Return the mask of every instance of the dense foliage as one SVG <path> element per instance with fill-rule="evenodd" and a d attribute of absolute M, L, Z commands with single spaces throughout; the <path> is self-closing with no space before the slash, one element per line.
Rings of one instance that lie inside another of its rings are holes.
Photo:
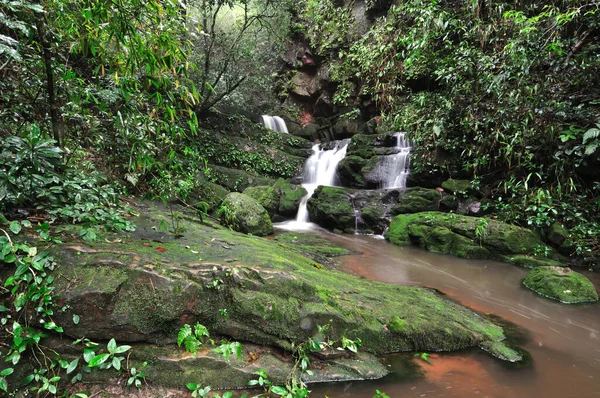
<path fill-rule="evenodd" d="M 408 132 L 417 147 L 412 166 L 416 172 L 441 172 L 447 175 L 472 179 L 476 189 L 488 185 L 488 196 L 495 200 L 491 207 L 507 220 L 544 229 L 558 219 L 576 228 L 575 234 L 580 244 L 573 250 L 598 250 L 598 211 L 600 207 L 600 180 L 597 169 L 600 164 L 600 135 L 598 127 L 600 108 L 600 5 L 593 1 L 520 2 L 406 0 L 392 3 L 378 1 L 366 2 L 373 12 L 387 10 L 382 17 L 373 21 L 364 35 L 353 34 L 354 15 L 349 7 L 330 2 L 305 1 L 298 5 L 299 21 L 322 21 L 309 27 L 307 35 L 316 50 L 330 59 L 332 76 L 338 85 L 333 99 L 339 104 L 355 106 L 360 98 L 375 98 L 390 128 Z"/>

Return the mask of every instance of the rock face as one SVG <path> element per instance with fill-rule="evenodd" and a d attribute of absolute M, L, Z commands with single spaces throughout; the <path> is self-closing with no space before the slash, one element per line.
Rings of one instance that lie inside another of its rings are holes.
<path fill-rule="evenodd" d="M 590 280 L 582 274 L 573 271 L 568 268 L 554 267 L 540 267 L 533 269 L 523 281 L 524 286 L 545 297 L 556 300 L 568 304 L 594 302 L 598 301 L 598 294 Z"/>
<path fill-rule="evenodd" d="M 94 246 L 65 246 L 55 252 L 62 277 L 55 280 L 60 306 L 68 306 L 68 311 L 57 314 L 55 321 L 64 326 L 64 336 L 75 339 L 84 336 L 94 340 L 107 340 L 112 337 L 121 343 L 136 343 L 133 359 L 149 361 L 148 377 L 166 384 L 178 382 L 177 371 L 199 373 L 204 365 L 207 369 L 199 379 L 202 383 L 222 386 L 227 365 L 233 368 L 227 387 L 243 387 L 252 376 L 241 369 L 243 361 L 208 358 L 205 352 L 187 356 L 171 346 L 166 352 L 146 344 L 174 344 L 181 325 L 199 322 L 208 327 L 211 333 L 252 344 L 277 347 L 290 352 L 293 344 L 298 344 L 317 334 L 317 325 L 329 325 L 328 339 L 339 340 L 342 336 L 363 341 L 362 352 L 377 354 L 402 351 L 447 351 L 477 346 L 514 362 L 521 357 L 503 343 L 505 337 L 502 329 L 467 309 L 444 299 L 431 290 L 413 286 L 388 285 L 329 270 L 302 255 L 293 245 L 240 234 L 214 226 L 205 226 L 183 219 L 186 234 L 178 239 L 152 228 L 166 214 L 155 208 L 140 210 L 141 216 L 135 220 L 139 230 L 132 236 L 120 235 L 119 243 L 99 243 Z M 71 321 L 73 314 L 81 315 L 78 325 Z M 243 358 L 248 364 L 255 360 Z"/>
<path fill-rule="evenodd" d="M 259 202 L 247 195 L 235 192 L 227 195 L 223 201 L 222 206 L 228 210 L 221 215 L 221 219 L 224 224 L 236 231 L 251 234 L 258 236 L 266 236 L 273 233 L 273 226 L 267 211 Z"/>
<path fill-rule="evenodd" d="M 530 230 L 493 220 L 436 212 L 424 212 L 408 215 L 400 215 L 394 218 L 385 236 L 390 242 L 400 245 L 407 245 L 414 244 L 430 251 L 449 254 L 465 258 L 484 258 L 504 260 L 508 261 L 513 256 L 523 254 L 532 254 L 535 248 L 545 247 L 536 233 Z"/>

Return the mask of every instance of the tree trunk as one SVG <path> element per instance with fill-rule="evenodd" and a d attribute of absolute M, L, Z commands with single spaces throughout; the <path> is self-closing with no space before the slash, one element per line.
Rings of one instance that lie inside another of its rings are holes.
<path fill-rule="evenodd" d="M 46 36 L 44 24 L 45 22 L 38 18 L 36 22 L 36 26 L 38 33 L 38 37 L 42 52 L 42 57 L 44 64 L 46 74 L 47 92 L 47 97 L 51 120 L 53 137 L 59 147 L 61 145 L 60 138 L 58 113 L 55 95 L 54 80 L 54 76 L 52 66 L 52 56 Z"/>

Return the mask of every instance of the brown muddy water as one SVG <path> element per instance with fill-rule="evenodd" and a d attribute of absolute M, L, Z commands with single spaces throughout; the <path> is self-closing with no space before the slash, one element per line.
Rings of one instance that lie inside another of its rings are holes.
<path fill-rule="evenodd" d="M 510 366 L 478 350 L 455 353 L 432 353 L 427 362 L 406 354 L 387 357 L 392 373 L 384 379 L 340 384 L 310 385 L 314 397 L 372 397 L 376 388 L 393 398 L 407 397 L 600 397 L 600 304 L 567 305 L 546 299 L 522 287 L 521 282 L 529 270 L 501 262 L 481 260 L 468 260 L 431 253 L 412 247 L 398 247 L 375 237 L 355 235 L 338 235 L 322 232 L 315 232 L 327 239 L 360 253 L 342 258 L 342 270 L 374 280 L 390 283 L 409 285 L 413 284 L 438 289 L 450 298 L 487 316 L 496 316 L 515 325 L 519 336 L 515 344 L 531 353 L 532 361 L 529 366 L 521 368 Z M 597 287 L 600 291 L 600 274 L 586 273 Z M 417 373 L 412 366 L 406 366 L 406 361 L 417 365 Z"/>

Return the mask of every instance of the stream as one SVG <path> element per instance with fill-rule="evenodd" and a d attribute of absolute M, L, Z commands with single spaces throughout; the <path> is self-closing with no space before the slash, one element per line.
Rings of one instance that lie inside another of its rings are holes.
<path fill-rule="evenodd" d="M 392 397 L 600 397 L 600 304 L 566 305 L 540 297 L 520 285 L 528 270 L 504 263 L 486 260 L 469 260 L 431 253 L 412 247 L 399 247 L 371 236 L 351 235 L 338 235 L 321 231 L 313 231 L 323 237 L 358 253 L 341 258 L 341 270 L 373 280 L 404 285 L 419 285 L 437 289 L 453 300 L 481 313 L 499 317 L 515 325 L 521 338 L 515 343 L 532 354 L 532 366 L 516 368 L 475 349 L 456 353 L 431 353 L 428 361 L 405 354 L 393 355 L 387 358 L 392 374 L 380 380 L 331 384 L 311 385 L 312 397 L 372 397 L 377 388 Z M 406 361 L 416 364 L 420 369 L 417 376 L 407 377 Z M 600 275 L 585 272 L 598 289 L 600 285 Z"/>

